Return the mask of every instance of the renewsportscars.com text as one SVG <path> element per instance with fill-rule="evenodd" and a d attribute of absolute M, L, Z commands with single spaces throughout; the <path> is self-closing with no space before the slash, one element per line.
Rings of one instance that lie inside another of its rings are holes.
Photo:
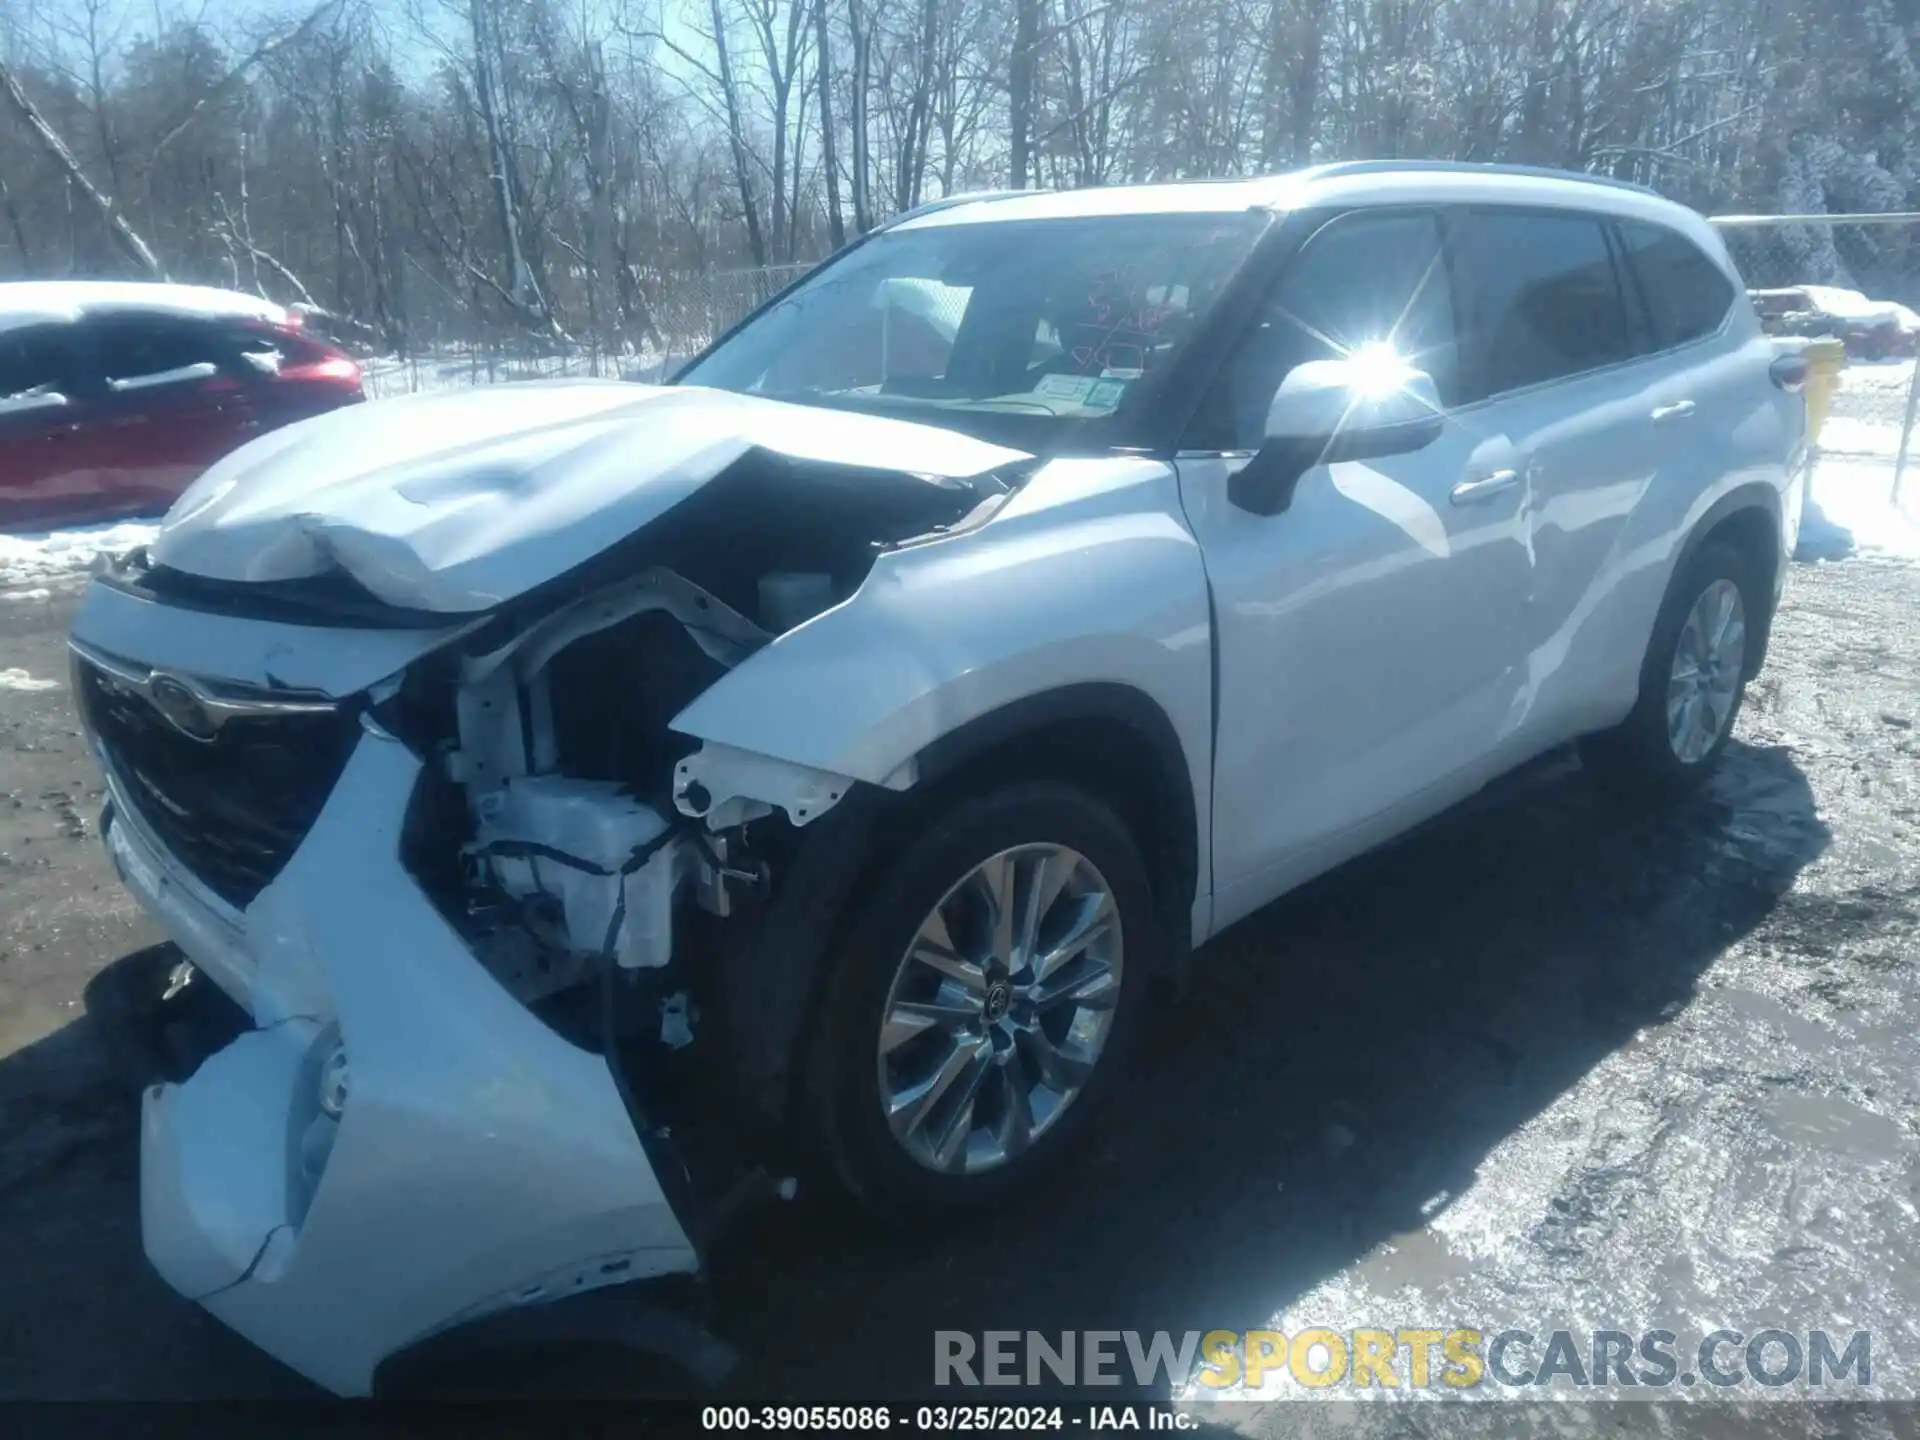
<path fill-rule="evenodd" d="M 1165 1385 L 1215 1393 L 1387 1389 L 1456 1393 L 1492 1387 L 1516 1391 L 1562 1388 L 1634 1393 L 1700 1386 L 1833 1389 L 1863 1388 L 1872 1384 L 1871 1334 L 1719 1329 L 1690 1340 L 1667 1329 L 1594 1331 L 1449 1328 L 1356 1329 L 1344 1332 L 1315 1327 L 1287 1334 L 1276 1330 L 1157 1332 L 935 1331 L 935 1385 L 969 1387 Z"/>

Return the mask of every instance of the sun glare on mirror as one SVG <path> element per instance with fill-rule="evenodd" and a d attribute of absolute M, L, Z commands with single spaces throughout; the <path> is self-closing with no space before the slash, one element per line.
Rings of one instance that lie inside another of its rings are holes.
<path fill-rule="evenodd" d="M 1416 372 L 1413 366 L 1401 356 L 1390 342 L 1371 342 L 1351 350 L 1347 358 L 1352 388 L 1359 395 L 1369 398 L 1381 398 L 1404 388 Z"/>

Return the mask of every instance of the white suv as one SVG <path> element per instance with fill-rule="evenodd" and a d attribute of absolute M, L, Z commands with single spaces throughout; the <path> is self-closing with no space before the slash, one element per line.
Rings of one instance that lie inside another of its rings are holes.
<path fill-rule="evenodd" d="M 1638 188 L 1547 172 L 1360 162 L 1261 180 L 963 199 L 911 214 L 845 250 L 712 346 L 671 386 L 545 383 L 380 403 L 275 432 L 220 463 L 181 499 L 152 545 L 94 581 L 75 624 L 76 686 L 111 795 L 103 834 L 124 880 L 251 1027 L 144 1101 L 143 1216 L 147 1253 L 170 1283 L 315 1380 L 354 1393 L 425 1337 L 566 1313 L 574 1292 L 696 1267 L 745 1176 L 821 1174 L 883 1214 L 988 1203 L 1059 1154 L 1113 1086 L 1152 983 L 1226 925 L 1547 750 L 1577 740 L 1606 784 L 1659 793 L 1693 783 L 1718 759 L 1763 652 L 1798 517 L 1801 362 L 1774 355 L 1716 234 L 1694 214 Z"/>

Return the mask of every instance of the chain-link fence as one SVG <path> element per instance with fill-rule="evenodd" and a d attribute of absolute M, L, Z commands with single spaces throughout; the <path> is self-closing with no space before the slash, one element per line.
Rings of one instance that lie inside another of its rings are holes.
<path fill-rule="evenodd" d="M 536 334 L 524 326 L 475 340 L 417 345 L 409 354 L 368 359 L 363 365 L 365 387 L 371 399 L 514 380 L 561 377 L 598 377 L 652 380 L 667 375 L 756 308 L 812 268 L 810 262 L 756 268 L 692 273 L 635 273 L 621 309 L 617 343 L 590 332 L 580 337 Z"/>
<path fill-rule="evenodd" d="M 1878 215 L 1754 215 L 1719 217 L 1715 220 L 1741 270 L 1765 329 L 1789 343 L 1827 341 L 1828 351 L 1844 351 L 1844 366 L 1822 417 L 1820 397 L 1814 394 L 1810 413 L 1817 422 L 1816 461 L 1823 475 L 1844 475 L 1852 486 L 1877 485 L 1898 505 L 1917 461 L 1916 413 L 1920 405 L 1920 214 Z"/>

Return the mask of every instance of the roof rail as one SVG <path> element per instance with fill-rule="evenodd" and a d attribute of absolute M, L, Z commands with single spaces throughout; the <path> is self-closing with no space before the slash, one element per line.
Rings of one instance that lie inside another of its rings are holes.
<path fill-rule="evenodd" d="M 882 222 L 876 229 L 886 229 L 908 220 L 974 202 L 1000 200 L 1049 192 L 1043 190 L 995 189 L 959 193 L 924 202 Z"/>
<path fill-rule="evenodd" d="M 1372 159 L 1333 162 L 1311 167 L 1305 172 L 1315 178 L 1384 173 L 1450 173 L 1503 175 L 1582 182 L 1651 195 L 1659 193 L 1647 186 L 1613 177 L 1549 167 L 1515 164 L 1433 160 Z"/>

